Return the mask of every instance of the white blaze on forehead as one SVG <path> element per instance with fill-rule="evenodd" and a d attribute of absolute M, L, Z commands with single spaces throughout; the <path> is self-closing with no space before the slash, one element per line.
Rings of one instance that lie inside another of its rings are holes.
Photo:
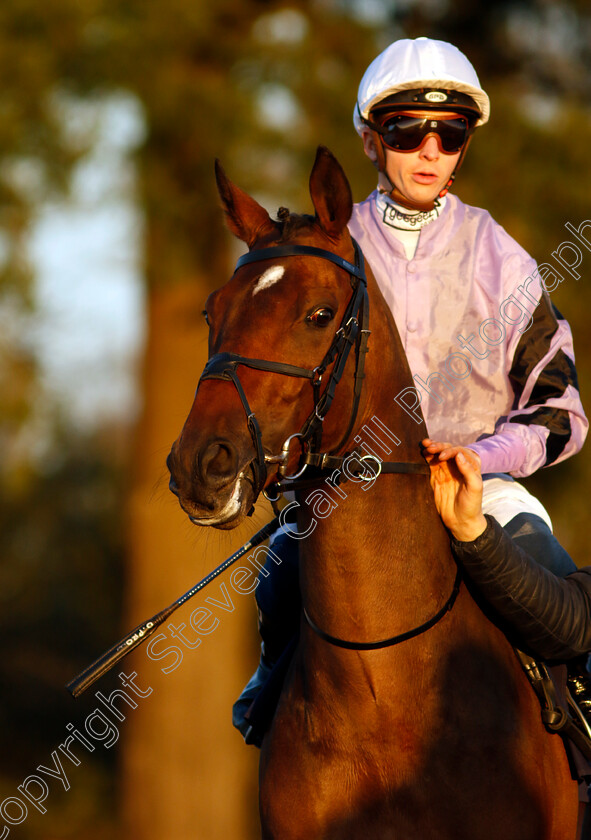
<path fill-rule="evenodd" d="M 280 265 L 275 265 L 265 271 L 258 280 L 252 292 L 253 296 L 262 290 L 268 288 L 280 280 L 283 276 L 285 272 L 285 267 Z"/>

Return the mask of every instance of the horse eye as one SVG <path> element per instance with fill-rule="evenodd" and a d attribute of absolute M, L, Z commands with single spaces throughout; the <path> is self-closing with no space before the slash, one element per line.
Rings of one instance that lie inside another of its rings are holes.
<path fill-rule="evenodd" d="M 321 307 L 308 316 L 307 320 L 319 327 L 327 327 L 334 318 L 335 314 L 332 309 L 325 307 Z"/>
<path fill-rule="evenodd" d="M 207 310 L 203 310 L 202 313 L 202 314 L 207 325 L 210 326 Z"/>

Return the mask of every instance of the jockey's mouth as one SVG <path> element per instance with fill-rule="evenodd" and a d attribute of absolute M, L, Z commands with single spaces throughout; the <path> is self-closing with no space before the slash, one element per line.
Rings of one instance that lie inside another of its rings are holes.
<path fill-rule="evenodd" d="M 416 182 L 426 184 L 430 184 L 436 181 L 440 176 L 433 172 L 426 170 L 421 170 L 413 172 L 412 177 Z"/>

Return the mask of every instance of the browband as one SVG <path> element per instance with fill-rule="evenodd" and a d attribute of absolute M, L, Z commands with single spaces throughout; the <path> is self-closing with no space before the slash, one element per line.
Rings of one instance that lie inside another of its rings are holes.
<path fill-rule="evenodd" d="M 362 258 L 359 265 L 354 265 L 335 253 L 311 246 L 292 244 L 289 245 L 277 246 L 264 249 L 259 249 L 246 253 L 237 260 L 235 271 L 244 265 L 268 259 L 272 259 L 290 256 L 315 256 L 332 262 L 360 280 L 365 280 L 365 273 Z"/>

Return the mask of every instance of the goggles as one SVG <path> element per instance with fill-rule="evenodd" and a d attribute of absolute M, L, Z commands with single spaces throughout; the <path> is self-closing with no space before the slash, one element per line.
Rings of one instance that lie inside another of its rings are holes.
<path fill-rule="evenodd" d="M 463 116 L 459 116 L 452 118 L 440 119 L 435 116 L 424 116 L 400 113 L 392 113 L 382 118 L 379 124 L 369 120 L 365 121 L 371 128 L 380 134 L 383 144 L 389 149 L 400 152 L 409 152 L 419 150 L 430 135 L 435 136 L 441 151 L 447 154 L 453 154 L 459 152 L 465 144 L 469 134 L 469 120 Z"/>

